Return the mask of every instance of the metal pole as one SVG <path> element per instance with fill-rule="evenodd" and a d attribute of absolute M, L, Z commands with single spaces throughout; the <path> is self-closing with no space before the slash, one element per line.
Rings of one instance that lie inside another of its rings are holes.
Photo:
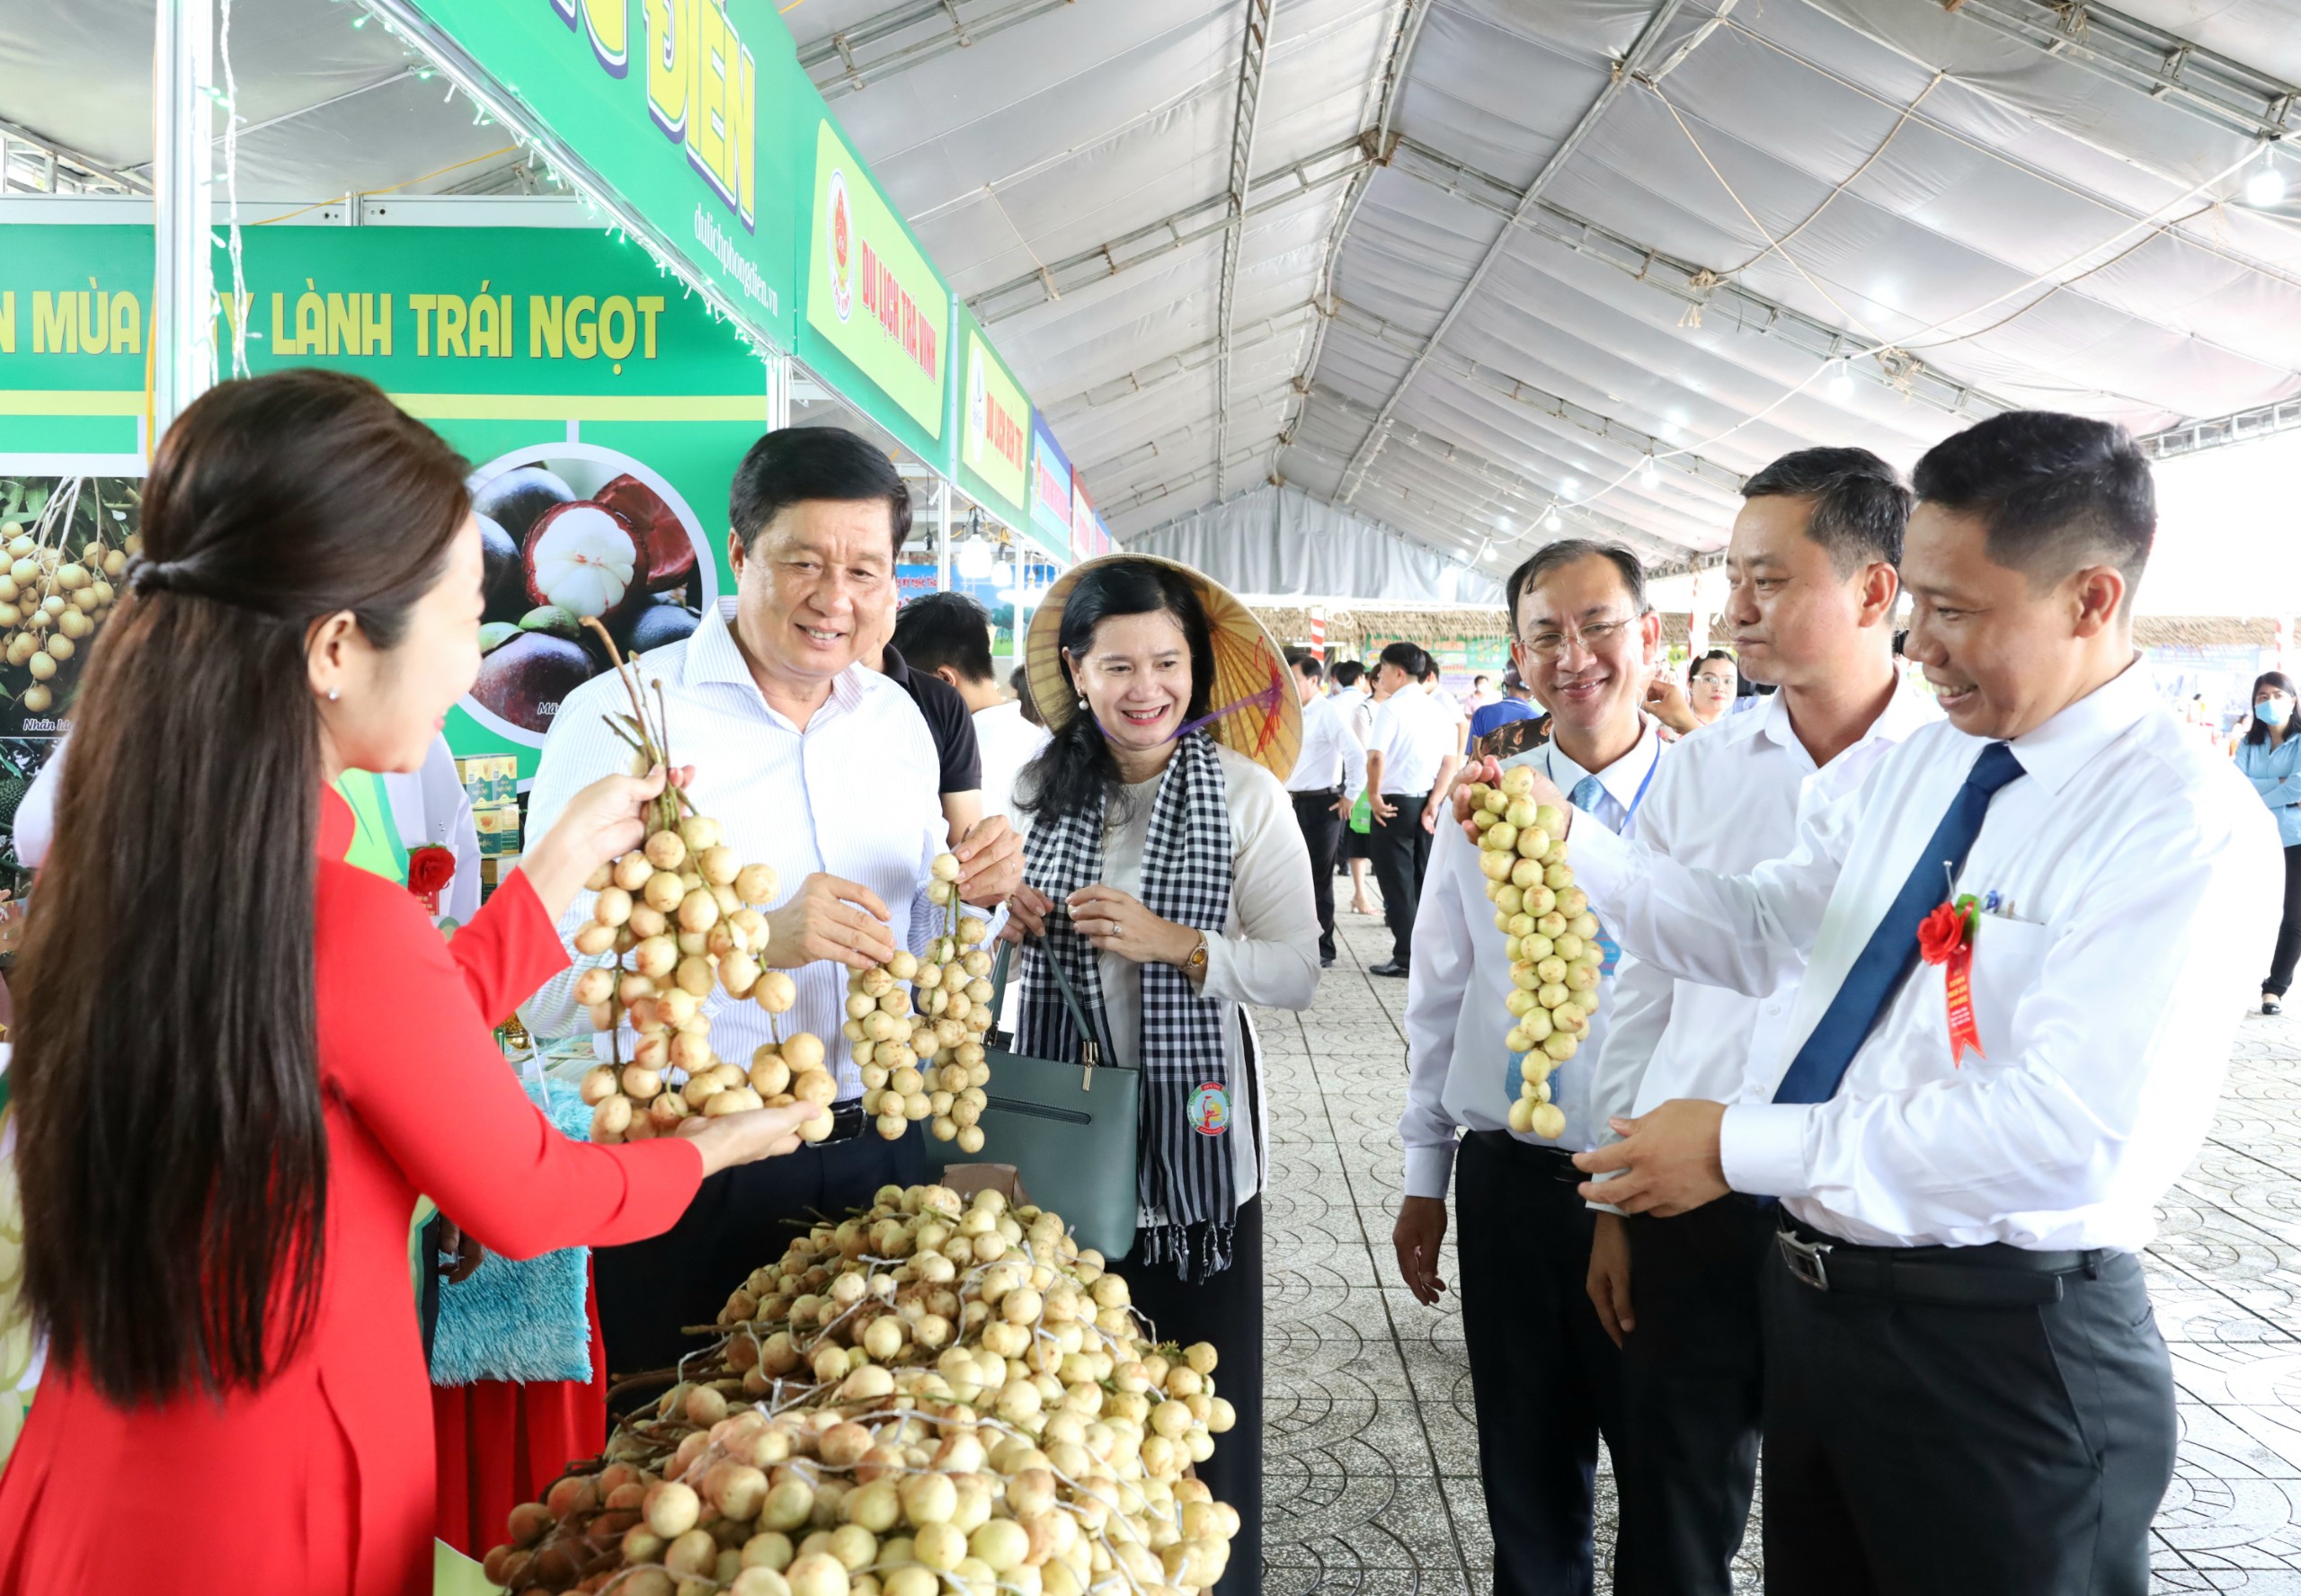
<path fill-rule="evenodd" d="M 213 0 L 158 0 L 155 41 L 154 164 L 155 273 L 153 316 L 153 445 L 179 413 L 216 380 L 215 306 L 211 249 L 211 61 L 214 22 Z"/>
<path fill-rule="evenodd" d="M 791 396 L 791 362 L 788 355 L 777 354 L 767 357 L 767 425 L 770 430 L 782 429 L 789 425 Z"/>
<path fill-rule="evenodd" d="M 938 535 L 937 540 L 938 560 L 937 590 L 944 591 L 951 591 L 953 572 L 952 552 L 952 489 L 947 480 L 938 480 L 937 497 Z"/>

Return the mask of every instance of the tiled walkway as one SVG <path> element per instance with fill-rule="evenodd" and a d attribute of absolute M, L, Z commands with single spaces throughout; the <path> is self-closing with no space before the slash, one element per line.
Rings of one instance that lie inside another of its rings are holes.
<path fill-rule="evenodd" d="M 1389 1237 L 1401 1177 L 1394 1128 L 1403 1093 L 1402 983 L 1363 974 L 1388 953 L 1379 923 L 1344 913 L 1346 950 L 1309 1014 L 1261 1016 L 1272 1075 L 1274 1164 L 1268 1198 L 1266 1547 L 1268 1596 L 1356 1592 L 1487 1596 L 1492 1556 L 1476 1466 L 1469 1378 L 1453 1300 L 1425 1309 L 1399 1285 Z M 2156 1590 L 2301 1596 L 2301 1021 L 2246 1020 L 2211 1142 L 2163 1208 L 2162 1236 L 2147 1260 L 2159 1322 L 2172 1350 L 2184 1427 L 2178 1476 L 2156 1523 Z M 1611 1484 L 1601 1476 L 1600 1591 L 1612 1533 Z M 1755 1524 L 1744 1557 L 1748 1589 L 1759 1589 Z"/>

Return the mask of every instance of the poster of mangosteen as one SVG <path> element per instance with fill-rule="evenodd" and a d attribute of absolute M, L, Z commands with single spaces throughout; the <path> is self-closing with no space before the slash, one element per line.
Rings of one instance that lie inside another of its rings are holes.
<path fill-rule="evenodd" d="M 596 619 L 626 654 L 644 653 L 687 637 L 718 595 L 716 563 L 693 510 L 666 480 L 643 463 L 611 448 L 569 442 L 513 450 L 475 471 L 470 482 L 486 555 L 481 673 L 465 706 L 481 723 L 517 741 L 539 748 L 566 696 L 611 665 L 608 649 L 587 621 Z"/>

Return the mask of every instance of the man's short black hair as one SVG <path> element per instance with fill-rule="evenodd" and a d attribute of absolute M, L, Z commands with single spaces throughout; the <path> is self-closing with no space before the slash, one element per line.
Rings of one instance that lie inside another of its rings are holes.
<path fill-rule="evenodd" d="M 1332 667 L 1331 678 L 1337 686 L 1346 689 L 1355 688 L 1364 673 L 1364 667 L 1361 662 L 1355 661 L 1343 661 Z"/>
<path fill-rule="evenodd" d="M 1898 567 L 1913 494 L 1892 466 L 1870 451 L 1856 448 L 1816 448 L 1795 451 L 1776 459 L 1746 481 L 1744 498 L 1793 497 L 1811 501 L 1806 535 L 1828 552 L 1838 577 L 1848 578 L 1864 566 L 1880 562 Z"/>
<path fill-rule="evenodd" d="M 1287 661 L 1293 669 L 1310 681 L 1320 681 L 1324 676 L 1324 668 L 1319 657 L 1308 649 L 1298 647 L 1288 647 L 1284 652 Z"/>
<path fill-rule="evenodd" d="M 1422 652 L 1422 668 L 1419 679 L 1426 684 L 1435 681 L 1440 677 L 1440 667 L 1435 658 L 1426 650 Z"/>
<path fill-rule="evenodd" d="M 930 673 L 947 666 L 964 681 L 973 683 L 992 680 L 994 671 L 990 645 L 991 617 L 982 605 L 968 595 L 952 591 L 923 593 L 903 604 L 897 612 L 893 644 L 911 668 Z"/>
<path fill-rule="evenodd" d="M 1026 667 L 1017 665 L 1009 675 L 1009 687 L 1016 696 L 1024 719 L 1032 725 L 1044 727 L 1044 721 L 1037 707 L 1030 684 Z"/>
<path fill-rule="evenodd" d="M 2049 587 L 2084 566 L 2112 564 L 2127 578 L 2128 607 L 2152 548 L 2156 524 L 2153 479 L 2147 459 L 2128 432 L 2109 422 L 2051 412 L 2019 411 L 2001 413 L 1938 444 L 1920 459 L 1913 476 L 1918 500 L 1981 519 L 1986 530 L 1986 548 L 1991 561 L 2027 573 L 2034 589 Z"/>
<path fill-rule="evenodd" d="M 909 537 L 912 514 L 910 491 L 886 454 L 853 431 L 833 427 L 788 427 L 768 432 L 749 450 L 734 474 L 730 495 L 730 525 L 748 554 L 760 531 L 786 508 L 805 501 L 884 501 L 890 508 L 893 550 L 899 551 Z"/>
<path fill-rule="evenodd" d="M 1410 642 L 1398 641 L 1384 646 L 1378 658 L 1378 663 L 1395 667 L 1402 671 L 1409 680 L 1419 681 L 1424 674 L 1425 658 L 1424 651 Z"/>
<path fill-rule="evenodd" d="M 1631 599 L 1634 616 L 1641 617 L 1648 612 L 1644 570 L 1636 554 L 1620 543 L 1577 537 L 1559 539 L 1543 545 L 1512 572 L 1506 585 L 1510 635 L 1517 636 L 1519 606 L 1524 591 L 1558 569 L 1590 556 L 1604 557 L 1614 565 Z"/>

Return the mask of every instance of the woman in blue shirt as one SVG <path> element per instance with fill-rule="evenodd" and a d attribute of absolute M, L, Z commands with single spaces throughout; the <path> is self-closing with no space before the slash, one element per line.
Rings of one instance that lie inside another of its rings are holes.
<path fill-rule="evenodd" d="M 2286 882 L 2283 915 L 2268 980 L 2262 985 L 2261 1013 L 2278 1015 L 2301 954 L 2301 696 L 2291 678 L 2275 670 L 2259 676 L 2253 687 L 2252 723 L 2236 751 L 2238 767 L 2250 778 L 2277 818 L 2285 855 Z"/>

